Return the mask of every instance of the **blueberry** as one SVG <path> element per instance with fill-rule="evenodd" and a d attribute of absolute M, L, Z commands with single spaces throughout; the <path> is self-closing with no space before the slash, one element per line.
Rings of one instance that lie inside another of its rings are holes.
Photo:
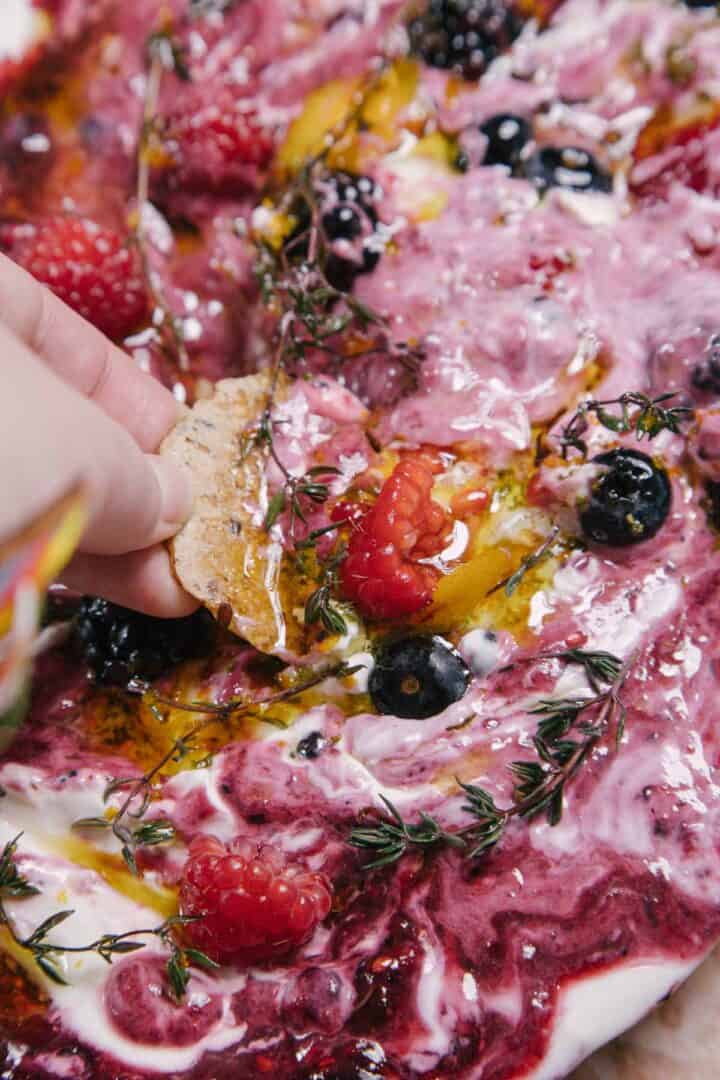
<path fill-rule="evenodd" d="M 710 339 L 705 350 L 705 354 L 701 362 L 696 365 L 692 373 L 692 384 L 695 389 L 716 395 L 720 395 L 720 334 L 715 334 Z"/>
<path fill-rule="evenodd" d="M 471 678 L 469 669 L 457 651 L 439 636 L 414 635 L 385 643 L 379 651 L 369 682 L 369 692 L 377 712 L 409 719 L 424 719 L 440 713 L 464 696 Z"/>
<path fill-rule="evenodd" d="M 521 153 L 532 137 L 532 127 L 525 118 L 511 114 L 500 114 L 490 118 L 481 125 L 480 130 L 488 139 L 483 164 L 488 165 L 502 165 L 514 170 L 520 159 Z"/>
<path fill-rule="evenodd" d="M 432 67 L 453 71 L 467 79 L 478 79 L 494 59 L 509 48 L 522 29 L 522 21 L 506 0 L 429 0 L 424 10 L 411 20 L 408 27 L 411 51 Z"/>
<path fill-rule="evenodd" d="M 535 151 L 525 164 L 524 175 L 542 192 L 551 187 L 559 187 L 581 192 L 611 192 L 613 184 L 611 175 L 603 170 L 589 152 L 581 148 L 545 146 Z"/>
<path fill-rule="evenodd" d="M 588 539 L 613 546 L 627 546 L 645 541 L 655 536 L 667 519 L 671 505 L 671 485 L 666 471 L 655 463 L 647 454 L 634 450 L 621 448 L 600 455 L 593 459 L 595 463 L 605 467 L 591 485 L 588 503 L 582 511 L 580 517 L 582 529 Z"/>
<path fill-rule="evenodd" d="M 312 760 L 317 759 L 328 746 L 328 742 L 324 735 L 318 731 L 313 731 L 300 740 L 296 748 L 296 752 L 297 756 Z"/>

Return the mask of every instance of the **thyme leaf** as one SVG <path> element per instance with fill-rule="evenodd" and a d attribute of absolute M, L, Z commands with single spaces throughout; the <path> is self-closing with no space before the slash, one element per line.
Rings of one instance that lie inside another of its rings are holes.
<path fill-rule="evenodd" d="M 434 818 L 424 812 L 420 812 L 420 822 L 413 824 L 408 824 L 389 800 L 381 796 L 388 810 L 390 818 L 375 825 L 359 826 L 353 829 L 347 841 L 353 846 L 372 853 L 372 860 L 364 865 L 364 869 L 368 870 L 383 867 L 397 861 L 410 849 L 414 847 L 426 848 L 444 844 L 464 848 L 465 842 L 460 836 L 443 830 Z"/>
<path fill-rule="evenodd" d="M 342 635 L 346 633 L 348 628 L 346 620 L 341 610 L 332 600 L 332 596 L 337 587 L 338 579 L 338 569 L 346 554 L 344 546 L 340 546 L 323 564 L 319 586 L 309 597 L 306 603 L 304 615 L 304 622 L 309 626 L 320 623 L 329 634 Z"/>
<path fill-rule="evenodd" d="M 693 417 L 693 410 L 683 406 L 666 406 L 667 402 L 678 396 L 672 392 L 651 398 L 639 392 L 631 391 L 609 400 L 590 400 L 583 402 L 563 429 L 560 440 L 562 454 L 565 459 L 571 450 L 576 450 L 586 458 L 588 448 L 584 437 L 589 429 L 588 417 L 593 414 L 601 425 L 611 431 L 624 434 L 634 432 L 639 441 L 646 437 L 650 441 L 664 431 L 680 435 L 682 425 Z"/>
<path fill-rule="evenodd" d="M 9 897 L 14 898 L 24 898 L 38 894 L 39 890 L 28 881 L 20 872 L 15 862 L 15 856 L 22 832 L 11 841 L 6 844 L 0 857 L 0 899 Z"/>
<path fill-rule="evenodd" d="M 467 796 L 467 801 L 462 808 L 479 820 L 472 826 L 467 834 L 472 843 L 470 858 L 475 858 L 491 848 L 499 841 L 504 830 L 506 819 L 506 812 L 498 809 L 492 796 L 484 789 L 476 785 L 468 784 L 458 780 L 460 786 Z"/>
<path fill-rule="evenodd" d="M 600 683 L 613 683 L 618 677 L 622 669 L 622 661 L 615 655 L 606 651 L 586 651 L 579 649 L 568 649 L 556 654 L 557 658 L 568 663 L 581 665 L 592 688 L 597 690 Z"/>
<path fill-rule="evenodd" d="M 103 794 L 103 802 L 107 802 L 114 793 L 129 788 L 129 793 L 114 817 L 106 818 L 99 816 L 80 819 L 74 822 L 72 827 L 77 830 L 109 828 L 120 842 L 122 857 L 131 873 L 139 877 L 136 855 L 137 848 L 174 842 L 176 831 L 172 823 L 167 818 L 160 818 L 133 825 L 126 822 L 143 818 L 151 803 L 155 779 L 164 767 L 173 760 L 179 762 L 190 750 L 194 739 L 201 729 L 197 724 L 194 729 L 175 741 L 159 761 L 140 777 L 114 778 L 107 784 Z"/>
<path fill-rule="evenodd" d="M 174 948 L 166 968 L 168 978 L 173 995 L 177 1001 L 181 1001 L 185 994 L 190 978 L 188 966 L 180 949 Z"/>
<path fill-rule="evenodd" d="M 175 839 L 176 831 L 172 823 L 166 819 L 155 819 L 138 827 L 134 832 L 134 838 L 136 843 L 144 846 L 155 846 L 160 844 L 169 843 Z"/>
<path fill-rule="evenodd" d="M 304 547 L 313 546 L 308 544 L 309 536 L 299 543 L 295 538 L 296 521 L 307 523 L 303 501 L 306 500 L 317 505 L 323 504 L 330 495 L 329 479 L 340 474 L 338 468 L 322 465 L 314 467 L 298 478 L 288 471 L 278 456 L 272 438 L 269 442 L 271 456 L 283 475 L 283 485 L 273 496 L 269 503 L 264 522 L 265 531 L 269 531 L 284 511 L 289 508 L 290 512 L 290 533 L 297 550 L 301 543 Z"/>
<path fill-rule="evenodd" d="M 330 586 L 327 582 L 317 588 L 309 597 L 305 605 L 304 620 L 307 625 L 312 625 L 319 622 L 328 633 L 335 635 L 344 635 L 347 631 L 347 623 L 339 608 L 332 602 Z"/>

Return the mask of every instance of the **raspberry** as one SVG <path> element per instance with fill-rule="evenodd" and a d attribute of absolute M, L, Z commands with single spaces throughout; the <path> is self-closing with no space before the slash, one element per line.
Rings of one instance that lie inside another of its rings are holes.
<path fill-rule="evenodd" d="M 192 192 L 209 192 L 230 196 L 244 193 L 259 186 L 262 170 L 269 164 L 274 152 L 274 140 L 270 133 L 259 124 L 256 113 L 228 93 L 209 103 L 186 101 L 182 111 L 169 116 L 166 123 L 167 147 L 170 158 L 166 178 L 169 186 Z"/>
<path fill-rule="evenodd" d="M 424 457 L 418 456 L 403 460 L 385 483 L 375 504 L 355 527 L 348 546 L 348 554 L 340 569 L 341 584 L 345 596 L 368 618 L 381 620 L 398 618 L 416 613 L 429 604 L 440 575 L 435 567 L 421 564 L 419 560 L 439 553 L 445 545 L 449 522 L 447 513 L 431 496 L 435 466 Z"/>
<path fill-rule="evenodd" d="M 111 338 L 120 339 L 133 332 L 148 314 L 148 297 L 139 258 L 118 233 L 86 219 L 57 216 L 36 225 L 7 225 L 0 230 L 0 242 L 15 260 L 77 312 Z"/>
<path fill-rule="evenodd" d="M 241 963 L 271 961 L 288 953 L 308 940 L 330 911 L 331 895 L 329 884 L 323 876 L 287 863 L 279 852 L 240 840 L 227 847 L 215 838 L 198 838 L 190 845 L 190 855 L 184 870 L 180 892 L 180 908 L 183 915 L 198 918 L 183 929 L 189 943 L 220 963 Z"/>

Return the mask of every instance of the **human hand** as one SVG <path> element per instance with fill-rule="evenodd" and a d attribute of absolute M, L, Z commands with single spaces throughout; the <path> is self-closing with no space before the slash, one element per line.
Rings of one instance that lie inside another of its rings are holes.
<path fill-rule="evenodd" d="M 0 430 L 0 468 L 2 496 L 0 503 L 0 541 L 9 538 L 79 481 L 87 488 L 90 520 L 78 553 L 63 575 L 63 582 L 75 589 L 96 594 L 156 616 L 184 616 L 198 605 L 175 580 L 163 541 L 175 533 L 191 512 L 190 480 L 174 465 L 154 454 L 163 438 L 180 416 L 181 408 L 170 392 L 140 370 L 125 354 L 10 260 L 0 255 L 0 401 L 3 415 Z"/>

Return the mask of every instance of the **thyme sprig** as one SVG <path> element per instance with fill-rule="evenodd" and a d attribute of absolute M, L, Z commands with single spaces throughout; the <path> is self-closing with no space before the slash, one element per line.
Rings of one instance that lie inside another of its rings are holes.
<path fill-rule="evenodd" d="M 666 407 L 665 403 L 678 396 L 673 391 L 652 399 L 641 392 L 631 391 L 609 400 L 590 400 L 583 402 L 563 429 L 560 440 L 562 454 L 565 459 L 572 449 L 587 457 L 588 448 L 584 437 L 589 429 L 589 416 L 594 415 L 600 424 L 607 429 L 620 434 L 634 433 L 640 441 L 646 437 L 650 441 L 664 431 L 680 434 L 682 425 L 693 417 L 693 410 L 683 406 Z"/>
<path fill-rule="evenodd" d="M 146 231 L 146 208 L 151 205 L 150 194 L 150 177 L 152 161 L 158 146 L 158 107 L 163 78 L 166 72 L 173 72 L 185 82 L 190 79 L 185 53 L 174 34 L 172 23 L 168 21 L 148 38 L 146 49 L 148 60 L 141 124 L 137 142 L 136 189 L 137 207 L 132 235 L 140 257 L 146 283 L 154 309 L 153 322 L 162 347 L 183 372 L 189 370 L 190 362 L 181 321 L 175 315 L 170 306 L 161 283 L 152 268 Z"/>
<path fill-rule="evenodd" d="M 412 847 L 427 848 L 443 844 L 461 848 L 465 847 L 465 841 L 458 835 L 442 829 L 435 819 L 425 812 L 420 811 L 420 822 L 416 824 L 407 824 L 390 800 L 380 795 L 389 813 L 389 820 L 379 822 L 377 825 L 356 827 L 350 834 L 349 844 L 372 853 L 373 857 L 363 868 L 367 870 L 383 867 L 398 860 Z"/>
<path fill-rule="evenodd" d="M 320 465 L 312 467 L 300 476 L 295 476 L 288 470 L 279 457 L 271 436 L 268 441 L 269 455 L 283 475 L 283 483 L 270 500 L 264 521 L 264 529 L 269 532 L 282 513 L 288 510 L 290 517 L 289 529 L 291 541 L 297 547 L 296 533 L 297 523 L 307 524 L 306 507 L 308 503 L 318 506 L 326 502 L 330 494 L 329 480 L 341 473 L 336 467 Z M 305 536 L 304 543 L 309 539 Z"/>
<path fill-rule="evenodd" d="M 560 532 L 560 527 L 555 525 L 548 536 L 534 552 L 523 558 L 518 569 L 491 588 L 486 595 L 486 599 L 503 589 L 505 594 L 510 599 L 524 579 L 527 573 L 539 565 L 552 554 L 554 545 Z"/>
<path fill-rule="evenodd" d="M 476 858 L 497 844 L 512 818 L 533 819 L 544 813 L 551 827 L 561 820 L 566 786 L 578 773 L 600 741 L 614 728 L 618 745 L 624 732 L 626 709 L 620 695 L 631 666 L 608 652 L 571 649 L 561 652 L 540 654 L 527 662 L 556 658 L 583 667 L 594 694 L 585 697 L 541 700 L 529 711 L 540 718 L 533 743 L 538 759 L 513 761 L 509 767 L 514 779 L 513 805 L 501 809 L 488 791 L 479 786 L 457 781 L 467 798 L 462 809 L 476 820 L 455 831 L 446 830 L 429 814 L 421 811 L 419 824 L 407 824 L 394 806 L 383 798 L 391 817 L 376 824 L 358 826 L 351 831 L 348 843 L 374 854 L 364 869 L 378 868 L 397 862 L 409 849 L 448 846 L 464 849 L 470 859 Z"/>
<path fill-rule="evenodd" d="M 181 711 L 205 714 L 206 720 L 198 727 L 198 731 L 211 722 L 221 719 L 230 719 L 233 715 L 262 709 L 275 704 L 283 702 L 301 694 L 329 679 L 342 679 L 355 673 L 359 668 L 342 660 L 332 664 L 316 669 L 310 673 L 306 679 L 275 693 L 259 699 L 235 698 L 223 703 L 214 703 L 202 701 L 185 702 L 159 694 L 145 685 L 145 689 L 150 691 L 153 702 Z"/>
<path fill-rule="evenodd" d="M 621 659 L 609 652 L 604 650 L 588 651 L 575 648 L 571 648 L 547 655 L 565 662 L 582 666 L 590 686 L 596 693 L 600 693 L 600 683 L 613 684 L 621 674 L 623 666 Z"/>
<path fill-rule="evenodd" d="M 103 803 L 107 804 L 111 796 L 118 791 L 127 790 L 128 794 L 113 818 L 99 816 L 80 819 L 73 823 L 73 829 L 110 829 L 121 844 L 121 854 L 128 868 L 134 875 L 139 876 L 136 854 L 138 848 L 170 843 L 176 838 L 176 831 L 172 823 L 164 817 L 147 821 L 143 819 L 151 803 L 156 779 L 165 766 L 172 761 L 179 762 L 191 749 L 194 737 L 200 732 L 200 724 L 179 739 L 174 741 L 169 751 L 141 777 L 114 778 L 107 785 L 103 793 Z"/>
<path fill-rule="evenodd" d="M 0 899 L 7 898 L 19 899 L 39 894 L 39 889 L 31 884 L 22 874 L 15 863 L 15 856 L 22 834 L 20 834 L 6 844 L 0 857 Z"/>
<path fill-rule="evenodd" d="M 112 778 L 103 792 L 103 803 L 107 804 L 112 795 L 120 791 L 128 792 L 114 817 L 99 816 L 83 818 L 72 823 L 75 829 L 109 829 L 120 842 L 122 858 L 132 874 L 139 876 L 136 851 L 140 848 L 170 843 L 176 838 L 176 829 L 167 818 L 144 819 L 152 802 L 160 775 L 168 763 L 179 763 L 195 748 L 198 738 L 210 723 L 229 719 L 234 715 L 245 712 L 262 718 L 262 710 L 297 696 L 331 678 L 342 678 L 354 674 L 358 668 L 341 661 L 316 670 L 298 683 L 259 700 L 236 698 L 220 704 L 200 701 L 184 702 L 162 695 L 145 683 L 132 684 L 129 690 L 144 694 L 148 705 L 162 722 L 159 706 L 185 712 L 202 714 L 203 718 L 179 737 L 153 766 L 140 776 Z"/>
<path fill-rule="evenodd" d="M 364 330 L 381 318 L 349 294 L 341 292 L 328 283 L 318 251 L 324 247 L 320 217 L 309 181 L 296 181 L 291 190 L 295 200 L 301 191 L 312 206 L 310 227 L 298 237 L 307 243 L 308 255 L 298 266 L 293 262 L 289 253 L 293 245 L 284 245 L 278 250 L 263 244 L 256 271 L 266 303 L 277 312 L 279 329 L 267 403 L 257 426 L 245 439 L 243 454 L 255 449 L 264 449 L 282 475 L 282 484 L 270 500 L 264 519 L 264 527 L 268 531 L 286 509 L 290 511 L 290 538 L 295 546 L 297 542 L 296 527 L 298 522 L 306 524 L 305 506 L 309 504 L 322 505 L 330 495 L 329 481 L 340 473 L 334 466 L 316 465 L 300 476 L 293 475 L 282 460 L 275 445 L 275 400 L 281 372 L 292 363 L 304 362 L 309 350 L 333 351 L 328 343 L 356 322 Z M 301 542 L 307 548 L 309 537 L 304 536 Z"/>
<path fill-rule="evenodd" d="M 150 937 L 160 940 L 170 953 L 166 968 L 171 989 L 177 1000 L 182 1000 L 189 981 L 191 965 L 211 970 L 219 966 L 199 949 L 181 947 L 175 937 L 175 930 L 196 920 L 192 917 L 177 915 L 170 917 L 156 927 L 133 930 L 117 934 L 104 934 L 87 944 L 68 946 L 49 940 L 50 933 L 74 915 L 74 910 L 59 910 L 45 919 L 26 936 L 20 936 L 4 902 L 9 899 L 22 899 L 39 894 L 40 890 L 26 879 L 18 869 L 15 859 L 21 834 L 6 844 L 0 857 L 0 925 L 5 927 L 16 946 L 29 953 L 39 970 L 57 985 L 69 985 L 57 961 L 62 955 L 95 953 L 110 965 L 115 958 L 146 948 L 146 942 L 137 939 Z"/>
<path fill-rule="evenodd" d="M 336 473 L 328 467 L 318 466 L 300 478 L 292 477 L 274 448 L 274 418 L 275 398 L 281 372 L 304 364 L 311 351 L 342 357 L 332 342 L 353 325 L 365 333 L 372 326 L 386 326 L 383 318 L 351 294 L 332 286 L 326 272 L 329 245 L 317 196 L 318 187 L 329 175 L 326 165 L 328 154 L 359 116 L 380 75 L 379 71 L 334 131 L 330 133 L 323 150 L 304 164 L 287 186 L 278 205 L 278 212 L 303 225 L 277 245 L 258 236 L 255 272 L 264 303 L 276 318 L 277 330 L 270 388 L 267 403 L 259 423 L 246 442 L 247 448 L 266 448 L 284 477 L 284 487 L 275 495 L 267 512 L 265 524 L 268 529 L 286 507 L 290 507 L 295 517 L 304 520 L 300 495 L 321 504 L 328 497 L 327 478 Z"/>
<path fill-rule="evenodd" d="M 621 673 L 623 662 L 612 653 L 602 650 L 584 650 L 577 648 L 544 651 L 530 656 L 517 658 L 499 670 L 501 674 L 512 670 L 521 665 L 534 664 L 544 660 L 558 660 L 568 664 L 581 666 L 591 687 L 596 693 L 600 692 L 600 683 L 613 683 Z"/>
<path fill-rule="evenodd" d="M 319 353 L 341 362 L 348 358 L 339 341 L 350 328 L 366 336 L 372 327 L 373 339 L 360 355 L 391 353 L 403 365 L 415 373 L 423 350 L 390 342 L 385 319 L 350 293 L 330 282 L 328 272 L 331 243 L 326 231 L 319 194 L 324 184 L 331 182 L 332 174 L 327 163 L 330 152 L 362 118 L 364 107 L 385 72 L 387 62 L 381 62 L 336 128 L 326 137 L 323 149 L 305 162 L 275 200 L 277 216 L 288 221 L 286 233 L 281 239 L 256 236 L 257 256 L 255 271 L 262 298 L 276 321 L 276 337 L 267 402 L 259 422 L 245 437 L 243 452 L 264 451 L 282 474 L 282 484 L 271 498 L 264 517 L 264 528 L 270 531 L 282 513 L 289 512 L 289 535 L 295 554 L 315 546 L 319 538 L 342 527 L 343 521 L 301 535 L 297 523 L 307 524 L 306 509 L 324 504 L 330 495 L 330 482 L 338 470 L 320 464 L 295 477 L 283 462 L 275 442 L 276 427 L 275 401 L 282 371 L 296 374 L 304 369 L 309 356 Z M 346 631 L 346 621 L 331 596 L 337 581 L 336 570 L 343 549 L 339 548 L 333 562 L 323 564 L 317 585 L 304 606 L 305 625 L 319 624 L 329 633 L 340 634 Z"/>

